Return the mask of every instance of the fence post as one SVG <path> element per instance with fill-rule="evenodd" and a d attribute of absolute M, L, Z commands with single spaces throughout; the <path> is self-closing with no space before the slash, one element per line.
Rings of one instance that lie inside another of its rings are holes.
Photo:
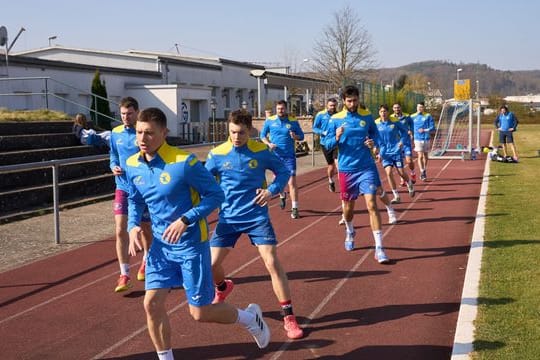
<path fill-rule="evenodd" d="M 55 244 L 60 244 L 60 230 L 59 207 L 59 168 L 58 164 L 54 163 L 52 168 L 53 188 L 53 203 L 54 225 L 54 230 Z"/>
<path fill-rule="evenodd" d="M 47 111 L 49 109 L 48 94 L 48 80 L 47 78 L 43 79 L 45 80 L 45 95 L 46 107 Z"/>
<path fill-rule="evenodd" d="M 314 146 L 315 140 L 315 133 L 312 133 L 311 140 L 311 147 L 312 167 L 315 167 L 315 150 Z"/>

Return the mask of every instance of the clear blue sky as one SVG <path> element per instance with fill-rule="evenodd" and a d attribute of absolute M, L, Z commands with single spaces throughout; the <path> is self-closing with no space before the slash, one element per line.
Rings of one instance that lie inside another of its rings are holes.
<path fill-rule="evenodd" d="M 118 0 L 82 2 L 75 0 L 8 0 L 1 4 L 0 24 L 8 28 L 11 43 L 21 26 L 26 28 L 11 51 L 16 52 L 48 46 L 48 37 L 57 35 L 51 43 L 68 47 L 119 51 L 133 49 L 176 52 L 175 44 L 179 44 L 180 54 L 214 56 L 243 61 L 261 61 L 302 67 L 302 59 L 313 57 L 311 50 L 325 25 L 332 24 L 332 13 L 348 4 L 355 8 L 363 26 L 371 35 L 377 53 L 376 60 L 381 67 L 393 67 L 426 60 L 445 60 L 457 63 L 481 63 L 500 70 L 527 70 L 540 69 L 540 32 L 539 28 L 540 0 L 513 0 L 502 3 L 485 0 L 455 0 L 451 2 L 419 0 L 354 1 L 338 0 L 278 0 L 266 1 L 248 0 L 164 1 Z"/>

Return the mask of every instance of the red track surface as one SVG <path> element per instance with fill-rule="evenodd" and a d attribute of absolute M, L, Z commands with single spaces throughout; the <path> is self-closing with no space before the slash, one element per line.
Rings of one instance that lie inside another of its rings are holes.
<path fill-rule="evenodd" d="M 429 182 L 417 184 L 417 194 L 412 202 L 402 189 L 402 204 L 396 206 L 400 222 L 394 226 L 388 226 L 386 212 L 382 212 L 384 238 L 387 254 L 394 260 L 388 265 L 379 265 L 373 258 L 373 242 L 363 201 L 359 201 L 354 222 L 357 231 L 355 252 L 346 252 L 343 247 L 344 229 L 336 224 L 341 217 L 338 194 L 328 192 L 324 169 L 316 170 L 299 177 L 301 192 L 301 219 L 292 221 L 289 211 L 281 211 L 274 200 L 271 204 L 272 219 L 280 242 L 278 253 L 289 275 L 295 313 L 307 336 L 301 340 L 289 341 L 284 333 L 277 303 L 266 271 L 254 248 L 244 238 L 227 259 L 224 266 L 237 285 L 227 301 L 240 307 L 252 302 L 260 303 L 272 332 L 272 340 L 267 349 L 259 350 L 248 334 L 238 325 L 229 326 L 197 323 L 189 317 L 183 291 L 174 291 L 169 297 L 175 357 L 181 359 L 448 359 L 450 355 L 484 165 L 484 161 L 431 160 L 428 169 Z M 0 274 L 0 353 L 2 359 L 157 359 L 147 332 L 142 304 L 143 284 L 137 281 L 131 291 L 123 295 L 113 293 L 118 271 L 112 238 L 102 241 Z M 133 262 L 134 272 L 141 258 Z"/>

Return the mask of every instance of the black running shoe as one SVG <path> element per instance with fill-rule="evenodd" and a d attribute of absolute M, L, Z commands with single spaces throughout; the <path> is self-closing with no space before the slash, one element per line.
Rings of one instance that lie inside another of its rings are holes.
<path fill-rule="evenodd" d="M 283 198 L 280 194 L 280 207 L 282 210 L 285 209 L 286 203 L 287 193 L 283 193 Z"/>

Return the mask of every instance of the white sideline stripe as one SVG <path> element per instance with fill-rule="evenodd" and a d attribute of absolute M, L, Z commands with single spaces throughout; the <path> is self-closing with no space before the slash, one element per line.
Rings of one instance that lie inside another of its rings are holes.
<path fill-rule="evenodd" d="M 486 156 L 484 172 L 475 222 L 472 237 L 464 283 L 452 351 L 451 360 L 468 360 L 474 349 L 473 343 L 474 339 L 475 327 L 474 322 L 476 318 L 478 310 L 478 299 L 483 250 L 484 246 L 485 223 L 486 211 L 486 201 L 488 193 L 488 189 L 490 172 L 490 159 Z"/>

